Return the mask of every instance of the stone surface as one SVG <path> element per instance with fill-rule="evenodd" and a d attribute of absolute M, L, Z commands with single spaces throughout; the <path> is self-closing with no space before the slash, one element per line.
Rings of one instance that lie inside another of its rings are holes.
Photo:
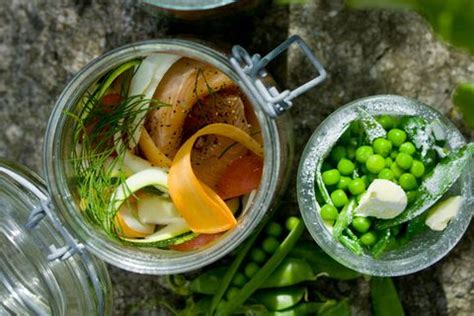
<path fill-rule="evenodd" d="M 474 62 L 472 58 L 438 41 L 424 21 L 414 13 L 377 11 L 370 12 L 346 10 L 340 0 L 310 1 L 304 5 L 268 6 L 254 14 L 197 23 L 180 22 L 162 15 L 152 16 L 140 9 L 135 1 L 39 0 L 0 0 L 0 127 L 0 156 L 22 163 L 41 172 L 43 138 L 49 115 L 56 99 L 68 80 L 90 60 L 113 48 L 135 41 L 163 37 L 192 37 L 207 41 L 225 50 L 235 43 L 243 45 L 251 52 L 265 52 L 287 37 L 288 33 L 301 35 L 320 57 L 329 73 L 329 78 L 324 84 L 297 100 L 292 111 L 295 123 L 297 153 L 300 153 L 312 132 L 324 118 L 338 107 L 357 98 L 375 94 L 392 93 L 415 97 L 447 114 L 471 140 L 474 132 L 468 130 L 452 108 L 450 95 L 458 80 L 474 80 Z M 408 314 L 427 315 L 468 315 L 474 308 L 474 282 L 471 270 L 474 262 L 474 231 L 472 224 L 465 237 L 449 256 L 433 267 L 417 274 L 395 279 Z M 162 298 L 172 304 L 183 301 L 176 297 L 171 297 L 164 285 L 166 278 L 140 275 L 109 267 L 114 289 L 114 314 L 123 314 L 142 309 L 148 310 L 139 314 L 161 314 L 163 310 L 155 308 Z M 367 282 L 362 279 L 355 282 L 322 282 L 322 293 L 326 288 L 337 297 L 349 296 L 352 300 L 354 315 L 370 315 Z M 312 75 L 297 51 L 292 51 L 286 60 L 283 56 L 270 67 L 278 82 L 293 86 Z M 285 205 L 297 210 L 294 181 L 285 199 Z"/>

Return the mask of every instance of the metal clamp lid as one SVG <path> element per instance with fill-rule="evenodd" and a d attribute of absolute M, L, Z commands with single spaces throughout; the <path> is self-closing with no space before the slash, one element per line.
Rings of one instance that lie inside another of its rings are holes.
<path fill-rule="evenodd" d="M 326 71 L 307 45 L 298 35 L 293 35 L 286 40 L 262 58 L 259 54 L 250 55 L 243 47 L 237 45 L 232 48 L 232 56 L 230 59 L 231 64 L 243 81 L 243 82 L 263 107 L 263 111 L 271 117 L 277 117 L 292 106 L 292 100 L 312 88 L 324 81 L 327 75 Z M 285 90 L 280 93 L 275 86 L 268 87 L 261 79 L 266 76 L 264 68 L 268 63 L 290 47 L 295 42 L 303 51 L 306 56 L 317 71 L 317 76 L 293 90 Z"/>
<path fill-rule="evenodd" d="M 84 245 L 73 238 L 71 234 L 67 231 L 60 221 L 56 214 L 52 211 L 53 207 L 49 198 L 46 193 L 29 180 L 13 170 L 0 165 L 0 172 L 7 175 L 38 198 L 39 202 L 31 212 L 25 226 L 26 230 L 33 230 L 44 218 L 48 218 L 55 228 L 63 238 L 65 242 L 65 246 L 58 248 L 53 244 L 49 246 L 50 253 L 46 256 L 49 261 L 59 260 L 64 261 L 76 254 L 80 255 L 83 263 L 91 281 L 97 298 L 97 309 L 101 315 L 106 309 L 105 304 L 105 300 L 100 281 L 95 269 L 92 259 L 88 253 L 84 251 Z"/>

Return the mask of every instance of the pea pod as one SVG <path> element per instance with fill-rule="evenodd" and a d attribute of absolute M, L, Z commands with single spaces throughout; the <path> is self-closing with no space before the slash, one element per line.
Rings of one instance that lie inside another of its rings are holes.
<path fill-rule="evenodd" d="M 362 255 L 363 253 L 363 249 L 359 242 L 345 235 L 340 235 L 338 238 L 338 239 L 343 245 L 354 253 L 358 255 Z"/>
<path fill-rule="evenodd" d="M 248 252 L 253 245 L 260 232 L 264 227 L 269 218 L 266 218 L 258 227 L 251 237 L 247 240 L 245 242 L 240 249 L 237 256 L 234 260 L 224 276 L 220 285 L 213 297 L 211 305 L 209 310 L 209 314 L 213 314 L 225 293 L 231 282 L 234 276 Z"/>
<path fill-rule="evenodd" d="M 451 153 L 440 161 L 429 176 L 425 179 L 418 190 L 417 199 L 410 205 L 399 215 L 395 218 L 377 223 L 377 229 L 384 229 L 411 220 L 423 213 L 436 203 L 448 190 L 452 186 L 462 173 L 465 168 L 472 159 L 474 152 L 474 143 L 470 143 Z"/>
<path fill-rule="evenodd" d="M 294 306 L 300 302 L 303 298 L 306 292 L 306 288 L 302 287 L 287 287 L 283 288 L 264 290 L 260 290 L 254 293 L 252 297 L 255 301 L 262 304 L 271 311 L 280 311 Z"/>
<path fill-rule="evenodd" d="M 321 310 L 318 314 L 318 316 L 350 316 L 352 315 L 351 311 L 351 307 L 346 299 L 340 301 L 335 304 L 331 305 L 326 308 Z"/>
<path fill-rule="evenodd" d="M 190 289 L 193 293 L 197 293 L 210 295 L 215 294 L 220 285 L 225 274 L 227 270 L 227 267 L 220 267 L 211 269 L 201 274 L 195 279 L 190 283 Z"/>
<path fill-rule="evenodd" d="M 373 277 L 370 281 L 370 289 L 372 304 L 372 308 L 374 316 L 403 316 L 404 314 L 403 308 L 401 303 L 397 292 L 391 278 L 387 278 Z"/>
<path fill-rule="evenodd" d="M 263 315 L 268 316 L 294 316 L 311 315 L 315 315 L 320 313 L 334 305 L 337 304 L 335 300 L 327 300 L 329 301 L 319 303 L 313 302 L 302 302 L 295 306 L 281 311 L 267 312 Z"/>
<path fill-rule="evenodd" d="M 426 211 L 425 213 L 411 220 L 407 225 L 406 232 L 401 236 L 400 241 L 402 244 L 406 244 L 409 241 L 415 236 L 419 234 L 428 228 L 429 227 L 425 224 L 425 220 L 428 215 Z"/>
<path fill-rule="evenodd" d="M 372 254 L 375 259 L 379 258 L 380 256 L 388 246 L 391 242 L 392 236 L 390 229 L 386 229 L 382 231 L 382 234 L 378 241 L 375 244 L 372 249 Z"/>
<path fill-rule="evenodd" d="M 316 182 L 317 186 L 319 189 L 319 194 L 321 198 L 324 202 L 326 204 L 333 205 L 333 203 L 328 191 L 323 181 L 321 170 L 322 164 L 321 161 L 317 168 L 316 175 Z"/>
<path fill-rule="evenodd" d="M 339 214 L 334 226 L 333 230 L 333 234 L 334 238 L 339 239 L 339 238 L 342 234 L 343 231 L 351 224 L 353 216 L 353 213 L 357 205 L 357 204 L 354 198 L 351 198 L 351 199 L 348 204 L 347 203 Z"/>
<path fill-rule="evenodd" d="M 294 246 L 305 230 L 305 226 L 302 220 L 295 218 L 296 223 L 287 236 L 267 262 L 250 280 L 244 287 L 240 289 L 233 299 L 224 304 L 218 315 L 229 315 L 234 312 L 234 310 L 243 304 L 263 283 L 278 266 Z"/>
<path fill-rule="evenodd" d="M 313 280 L 315 276 L 311 267 L 308 262 L 302 259 L 286 257 L 282 262 L 276 269 L 263 283 L 260 287 L 260 289 L 269 288 L 276 288 L 281 287 L 290 286 L 306 281 Z"/>
<path fill-rule="evenodd" d="M 299 241 L 289 255 L 294 257 L 303 259 L 308 262 L 311 266 L 315 275 L 323 273 L 327 275 L 327 277 L 339 280 L 350 280 L 355 279 L 361 276 L 359 273 L 340 264 L 329 256 L 313 242 L 305 241 Z"/>

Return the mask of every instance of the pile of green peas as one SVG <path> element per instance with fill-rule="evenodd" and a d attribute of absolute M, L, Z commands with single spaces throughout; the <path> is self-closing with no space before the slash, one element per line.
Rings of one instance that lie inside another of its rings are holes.
<path fill-rule="evenodd" d="M 353 199 L 359 202 L 369 186 L 376 179 L 383 179 L 388 180 L 400 186 L 407 195 L 408 203 L 412 203 L 417 198 L 417 189 L 423 179 L 436 164 L 437 156 L 435 152 L 430 152 L 422 158 L 421 150 L 417 149 L 413 141 L 403 127 L 403 118 L 394 116 L 384 115 L 374 118 L 387 132 L 385 137 L 376 138 L 370 144 L 360 121 L 352 122 L 349 129 L 342 135 L 322 164 L 321 173 L 322 180 L 329 194 L 330 201 L 324 201 L 320 214 L 325 223 L 332 226 L 337 220 L 342 209 Z M 351 220 L 348 235 L 353 239 L 357 238 L 359 243 L 369 248 L 375 245 L 380 237 L 381 233 L 375 230 L 374 225 L 377 219 L 372 217 L 356 217 Z"/>

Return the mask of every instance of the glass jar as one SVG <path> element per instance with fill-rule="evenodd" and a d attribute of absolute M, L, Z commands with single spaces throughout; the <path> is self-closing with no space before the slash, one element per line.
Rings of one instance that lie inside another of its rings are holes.
<path fill-rule="evenodd" d="M 251 56 L 241 47 L 234 47 L 231 58 L 206 46 L 189 41 L 177 40 L 155 40 L 130 45 L 116 49 L 98 58 L 87 65 L 75 76 L 62 92 L 54 108 L 48 124 L 45 141 L 44 160 L 46 181 L 55 213 L 62 225 L 92 253 L 101 259 L 113 265 L 133 272 L 151 274 L 169 274 L 190 271 L 214 262 L 237 247 L 253 230 L 279 199 L 286 184 L 293 154 L 292 131 L 289 118 L 284 112 L 291 104 L 291 99 L 321 82 L 325 76 L 324 70 L 300 38 L 295 36 L 289 39 L 263 58 L 258 55 Z M 237 83 L 252 105 L 260 124 L 263 141 L 265 159 L 261 184 L 253 200 L 245 212 L 238 219 L 238 225 L 209 246 L 198 250 L 186 252 L 133 247 L 111 239 L 99 228 L 92 225 L 83 218 L 79 206 L 79 198 L 75 188 L 75 178 L 69 158 L 73 147 L 77 144 L 72 143 L 75 122 L 65 112 L 78 113 L 78 101 L 89 86 L 108 71 L 127 60 L 157 52 L 164 52 L 194 59 L 210 64 L 224 73 Z M 309 82 L 297 89 L 280 93 L 271 83 L 270 77 L 264 68 L 267 63 L 294 42 L 303 49 L 318 72 L 318 76 Z"/>
<path fill-rule="evenodd" d="M 0 159 L 0 243 L 1 247 L 0 258 L 0 315 L 111 315 L 112 297 L 111 284 L 105 264 L 89 254 L 83 249 L 77 249 L 78 255 L 72 256 L 64 249 L 68 249 L 68 239 L 49 217 L 44 217 L 43 208 L 47 208 L 48 196 L 45 184 L 37 175 L 13 163 Z"/>
<path fill-rule="evenodd" d="M 358 256 L 340 244 L 326 227 L 319 213 L 321 208 L 315 196 L 315 183 L 316 167 L 320 161 L 326 157 L 333 146 L 350 123 L 358 117 L 356 109 L 361 107 L 372 115 L 406 115 L 422 117 L 430 121 L 438 119 L 446 131 L 447 146 L 452 149 L 458 148 L 466 143 L 463 136 L 447 118 L 432 108 L 415 100 L 404 97 L 392 95 L 380 95 L 354 101 L 340 108 L 329 116 L 315 131 L 306 146 L 299 165 L 297 186 L 298 198 L 301 213 L 308 229 L 314 239 L 323 250 L 340 263 L 352 269 L 365 274 L 380 276 L 394 276 L 410 274 L 428 267 L 444 257 L 459 241 L 469 225 L 473 211 L 473 195 L 472 184 L 473 164 L 471 160 L 465 171 L 450 190 L 450 194 L 463 196 L 464 200 L 461 210 L 444 231 L 439 232 L 428 230 L 414 238 L 404 246 L 387 252 L 378 260 L 366 254 Z"/>
<path fill-rule="evenodd" d="M 167 12 L 178 18 L 190 21 L 213 17 L 220 17 L 235 14 L 236 11 L 250 10 L 257 7 L 263 0 L 142 0 L 141 4 L 144 9 L 152 13 L 159 12 Z"/>

